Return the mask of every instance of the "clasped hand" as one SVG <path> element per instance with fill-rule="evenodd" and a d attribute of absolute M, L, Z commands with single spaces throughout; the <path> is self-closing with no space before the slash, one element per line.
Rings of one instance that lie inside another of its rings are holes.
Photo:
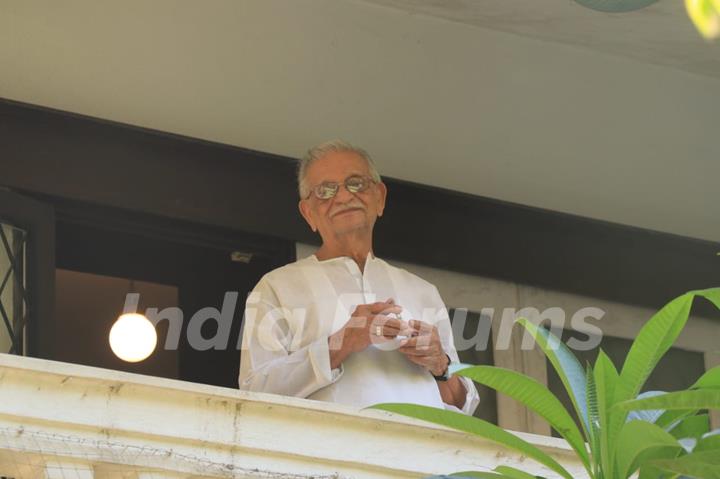
<path fill-rule="evenodd" d="M 379 302 L 357 306 L 350 319 L 342 328 L 330 337 L 329 343 L 331 350 L 344 351 L 343 357 L 350 354 L 363 351 L 372 344 L 379 344 L 394 340 L 399 336 L 405 338 L 400 340 L 398 351 L 407 357 L 410 361 L 427 369 L 434 375 L 442 375 L 448 367 L 448 359 L 442 347 L 438 330 L 434 325 L 418 320 L 405 321 L 396 317 L 402 312 L 402 307 L 395 304 L 391 298 L 384 302 Z"/>

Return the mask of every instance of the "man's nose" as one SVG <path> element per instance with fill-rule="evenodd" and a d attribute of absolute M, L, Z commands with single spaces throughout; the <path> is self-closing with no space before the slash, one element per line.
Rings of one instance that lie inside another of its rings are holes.
<path fill-rule="evenodd" d="M 341 184 L 339 187 L 337 192 L 335 196 L 335 201 L 342 203 L 352 200 L 356 196 L 349 191 L 345 185 Z"/>

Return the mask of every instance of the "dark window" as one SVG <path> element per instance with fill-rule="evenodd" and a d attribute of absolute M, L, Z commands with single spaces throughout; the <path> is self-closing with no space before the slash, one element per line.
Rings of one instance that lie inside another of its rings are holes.
<path fill-rule="evenodd" d="M 455 344 L 461 362 L 474 365 L 494 365 L 492 342 L 491 318 L 483 316 L 479 313 L 458 308 L 459 309 L 449 309 L 449 313 L 453 326 Z M 498 425 L 497 398 L 495 390 L 479 384 L 475 384 L 480 397 L 480 403 L 474 416 L 490 422 Z M 463 325 L 462 336 L 458 336 L 457 325 Z"/>

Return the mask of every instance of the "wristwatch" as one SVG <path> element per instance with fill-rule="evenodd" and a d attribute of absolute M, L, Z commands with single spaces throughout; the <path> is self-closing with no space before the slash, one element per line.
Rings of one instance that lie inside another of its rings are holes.
<path fill-rule="evenodd" d="M 446 354 L 447 360 L 448 358 L 448 363 L 446 368 L 444 372 L 440 375 L 432 375 L 432 371 L 431 374 L 436 381 L 447 381 L 450 379 L 449 368 L 450 363 L 451 365 L 451 361 L 450 356 Z"/>

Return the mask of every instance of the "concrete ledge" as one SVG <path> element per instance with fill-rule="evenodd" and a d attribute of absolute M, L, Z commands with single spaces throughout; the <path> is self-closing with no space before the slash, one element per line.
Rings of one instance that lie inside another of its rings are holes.
<path fill-rule="evenodd" d="M 359 410 L 339 405 L 282 396 L 255 393 L 50 361 L 0 354 L 0 475 L 14 477 L 51 476 L 49 463 L 72 464 L 73 478 L 92 475 L 107 479 L 141 475 L 150 471 L 155 475 L 178 477 L 303 477 L 412 478 L 464 470 L 490 470 L 500 464 L 515 465 L 547 477 L 558 477 L 541 466 L 480 438 L 381 411 Z M 517 433 L 564 464 L 575 477 L 584 477 L 583 469 L 565 442 L 554 438 Z"/>

